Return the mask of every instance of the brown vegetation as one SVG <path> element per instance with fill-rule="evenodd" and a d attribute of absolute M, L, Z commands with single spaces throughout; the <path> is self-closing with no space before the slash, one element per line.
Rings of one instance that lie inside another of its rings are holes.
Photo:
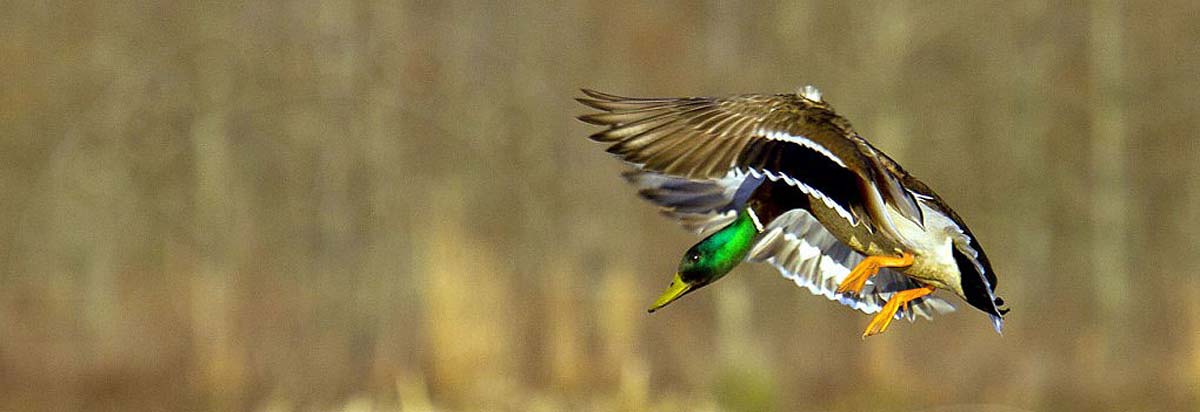
<path fill-rule="evenodd" d="M 779 4 L 578 1 L 562 3 L 408 2 L 8 2 L 0 13 L 0 314 L 0 409 L 537 411 L 902 410 L 1181 410 L 1200 409 L 1200 282 L 1193 269 L 1200 263 L 1200 168 L 1196 167 L 1200 79 L 1200 5 L 1191 1 L 1119 2 L 1098 0 L 1084 3 L 998 2 L 786 2 Z M 984 315 L 965 309 L 935 321 L 898 324 L 883 337 L 858 339 L 868 318 L 792 286 L 766 265 L 751 265 L 651 316 L 643 313 L 693 239 L 635 197 L 618 176 L 621 166 L 584 137 L 593 130 L 573 119 L 579 86 L 632 95 L 689 95 L 792 91 L 812 83 L 868 137 L 945 196 L 979 235 L 1000 275 L 1000 291 L 1013 310 L 1003 336 L 995 335 Z"/>

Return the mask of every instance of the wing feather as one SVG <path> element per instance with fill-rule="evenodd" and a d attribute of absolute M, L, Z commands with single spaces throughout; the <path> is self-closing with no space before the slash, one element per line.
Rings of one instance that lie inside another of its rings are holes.
<path fill-rule="evenodd" d="M 754 189 L 762 182 L 761 178 L 734 171 L 719 179 L 694 180 L 638 169 L 634 169 L 623 173 L 624 178 L 637 189 L 640 196 L 658 205 L 661 213 L 678 221 L 687 230 L 698 233 L 708 233 L 728 224 L 734 220 L 737 211 L 745 207 L 747 200 Z"/>
<path fill-rule="evenodd" d="M 873 220 L 894 236 L 898 235 L 882 216 L 878 219 L 858 215 L 868 212 L 876 215 L 883 210 L 882 201 L 894 204 L 910 220 L 923 224 L 911 193 L 904 190 L 876 157 L 881 155 L 824 101 L 810 99 L 816 93 L 767 95 L 739 95 L 721 98 L 698 97 L 680 98 L 628 98 L 585 89 L 588 98 L 579 98 L 579 102 L 604 112 L 581 116 L 581 121 L 609 127 L 591 136 L 595 140 L 612 144 L 607 151 L 640 168 L 695 180 L 718 179 L 734 170 L 783 177 L 790 184 L 807 186 L 806 190 L 818 192 L 839 209 L 839 214 L 856 224 L 861 220 Z"/>

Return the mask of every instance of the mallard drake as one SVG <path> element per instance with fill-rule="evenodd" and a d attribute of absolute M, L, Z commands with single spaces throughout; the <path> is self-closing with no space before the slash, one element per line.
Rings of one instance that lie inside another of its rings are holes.
<path fill-rule="evenodd" d="M 849 122 L 834 111 L 815 88 L 809 86 L 793 94 L 674 98 L 627 98 L 585 89 L 578 101 L 601 112 L 578 116 L 581 121 L 607 128 L 590 136 L 592 140 L 609 144 L 608 151 L 634 167 L 624 175 L 643 197 L 660 206 L 663 212 L 705 237 L 685 253 L 669 288 L 649 307 L 651 313 L 723 277 L 743 261 L 767 262 L 803 288 L 866 313 L 875 314 L 862 336 L 883 333 L 894 319 L 925 317 L 954 310 L 954 306 L 932 293 L 937 289 L 947 290 L 988 315 L 999 334 L 1007 311 L 995 293 L 997 280 L 984 250 L 963 221 L 936 193 L 853 130 Z"/>

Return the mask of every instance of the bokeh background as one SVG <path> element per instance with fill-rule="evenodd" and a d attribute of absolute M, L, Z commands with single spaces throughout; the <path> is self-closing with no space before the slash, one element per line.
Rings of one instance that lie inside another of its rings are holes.
<path fill-rule="evenodd" d="M 456 1 L 247 2 L 9 1 L 0 15 L 0 410 L 709 411 L 1197 410 L 1200 406 L 1200 173 L 1196 132 L 1200 127 L 1200 3 L 1191 1 L 977 2 L 663 2 L 591 1 L 499 3 Z M 643 311 L 666 284 L 682 252 L 696 240 L 643 202 L 617 177 L 623 166 L 584 137 L 595 130 L 573 119 L 586 110 L 572 100 L 583 86 L 626 95 L 673 96 L 792 91 L 812 83 L 865 135 L 946 197 L 980 237 L 1000 275 L 999 291 L 1013 309 L 1002 337 L 994 333 L 984 315 L 967 309 L 935 320 L 898 324 L 879 338 L 859 339 L 869 317 L 810 295 L 763 265 L 744 265 L 722 281 L 651 316 Z"/>

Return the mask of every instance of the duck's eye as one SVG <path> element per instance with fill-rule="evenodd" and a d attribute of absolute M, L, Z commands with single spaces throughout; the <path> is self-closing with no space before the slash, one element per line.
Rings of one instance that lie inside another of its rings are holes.
<path fill-rule="evenodd" d="M 693 262 L 698 262 L 700 259 L 700 255 L 698 254 L 692 254 L 689 256 L 689 260 L 690 260 Z"/>

